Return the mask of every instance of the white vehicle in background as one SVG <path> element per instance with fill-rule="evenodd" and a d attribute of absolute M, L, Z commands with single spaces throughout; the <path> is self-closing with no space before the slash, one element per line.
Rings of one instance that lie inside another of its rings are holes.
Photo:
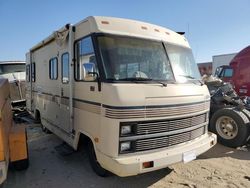
<path fill-rule="evenodd" d="M 208 132 L 208 118 L 210 103 L 210 96 L 207 88 L 200 80 L 200 75 L 189 45 L 184 36 L 163 27 L 133 20 L 107 17 L 89 17 L 75 25 L 67 25 L 54 33 L 35 46 L 26 54 L 27 64 L 27 88 L 26 92 L 27 108 L 36 119 L 40 119 L 44 129 L 49 129 L 77 151 L 80 140 L 87 141 L 88 151 L 91 166 L 98 175 L 105 176 L 108 170 L 119 176 L 129 176 L 164 168 L 174 163 L 181 162 L 189 162 L 216 144 L 216 135 Z"/>
<path fill-rule="evenodd" d="M 6 78 L 9 80 L 10 86 L 10 92 L 12 104 L 13 106 L 23 104 L 25 105 L 25 81 L 26 73 L 25 66 L 26 62 L 24 61 L 0 61 L 0 77 Z"/>

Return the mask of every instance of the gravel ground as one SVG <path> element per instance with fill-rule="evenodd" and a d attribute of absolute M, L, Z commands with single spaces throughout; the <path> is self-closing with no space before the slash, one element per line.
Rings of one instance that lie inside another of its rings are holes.
<path fill-rule="evenodd" d="M 9 170 L 7 181 L 1 187 L 8 188 L 63 188 L 72 187 L 76 188 L 81 187 L 107 188 L 118 187 L 151 187 L 155 188 L 162 187 L 187 187 L 191 188 L 208 187 L 250 187 L 250 146 L 237 149 L 228 148 L 218 144 L 213 148 L 202 155 L 196 160 L 186 164 L 177 164 L 173 165 L 168 168 L 140 175 L 132 177 L 122 178 L 113 175 L 106 178 L 102 178 L 96 175 L 92 170 L 88 162 L 86 152 L 82 151 L 72 153 L 71 155 L 65 156 L 60 155 L 54 148 L 63 142 L 53 134 L 46 134 L 41 132 L 40 125 L 28 125 L 30 167 L 25 171 L 19 171 Z"/>

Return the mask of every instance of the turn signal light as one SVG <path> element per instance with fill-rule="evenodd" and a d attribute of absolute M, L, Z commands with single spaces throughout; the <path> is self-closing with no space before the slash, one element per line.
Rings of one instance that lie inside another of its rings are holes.
<path fill-rule="evenodd" d="M 144 170 L 146 168 L 150 168 L 154 166 L 154 162 L 152 161 L 147 161 L 149 162 L 144 162 L 143 165 Z"/>
<path fill-rule="evenodd" d="M 109 22 L 107 21 L 101 21 L 102 24 L 109 24 Z"/>

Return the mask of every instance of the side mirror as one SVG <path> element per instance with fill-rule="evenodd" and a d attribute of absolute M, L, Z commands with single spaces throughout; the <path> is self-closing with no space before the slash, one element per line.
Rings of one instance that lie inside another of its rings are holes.
<path fill-rule="evenodd" d="M 92 63 L 88 62 L 90 63 L 85 63 L 82 65 L 82 69 L 83 79 L 86 81 L 92 81 L 96 80 L 96 74 L 92 74 L 95 73 L 96 70 L 95 65 L 96 64 Z"/>

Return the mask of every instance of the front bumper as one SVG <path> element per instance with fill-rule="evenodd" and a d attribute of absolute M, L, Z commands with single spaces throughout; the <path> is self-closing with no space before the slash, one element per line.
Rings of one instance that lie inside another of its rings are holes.
<path fill-rule="evenodd" d="M 132 155 L 134 156 L 128 155 L 115 158 L 112 158 L 98 151 L 96 151 L 97 158 L 102 167 L 108 170 L 117 175 L 122 177 L 135 175 L 164 168 L 175 163 L 188 161 L 205 152 L 215 145 L 217 142 L 217 138 L 215 134 L 209 132 L 204 135 L 200 136 L 200 137 L 186 143 L 180 144 L 167 149 L 149 153 L 147 152 L 142 152 L 137 155 Z M 143 162 L 153 161 L 153 167 L 147 168 L 143 168 Z"/>

